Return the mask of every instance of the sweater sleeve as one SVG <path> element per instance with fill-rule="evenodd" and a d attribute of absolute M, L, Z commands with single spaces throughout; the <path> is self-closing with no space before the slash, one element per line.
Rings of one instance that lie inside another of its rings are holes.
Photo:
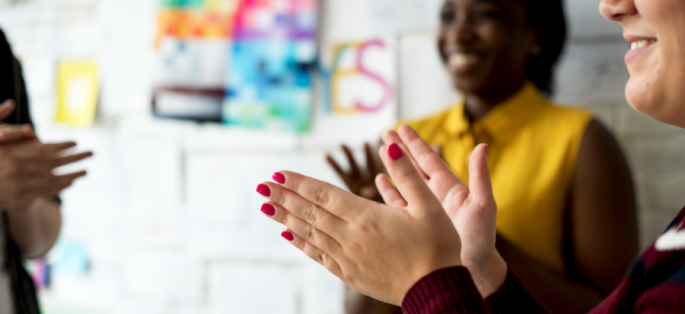
<path fill-rule="evenodd" d="M 425 277 L 418 282 L 410 289 L 403 302 L 402 309 L 405 314 L 423 314 L 446 313 L 488 313 L 486 306 L 475 285 L 468 270 L 463 267 L 453 267 L 436 271 Z"/>
<path fill-rule="evenodd" d="M 463 313 L 547 313 L 522 285 L 510 269 L 505 282 L 499 290 L 485 300 L 480 295 L 467 269 L 463 267 L 454 267 L 436 271 L 420 280 L 410 289 L 403 302 L 402 307 L 405 314 Z"/>
<path fill-rule="evenodd" d="M 491 312 L 491 313 L 506 314 L 512 313 L 512 314 L 525 312 L 533 314 L 540 313 L 548 313 L 534 298 L 527 289 L 523 286 L 518 278 L 511 269 L 509 269 L 503 286 L 496 292 L 487 298 L 486 301 Z"/>

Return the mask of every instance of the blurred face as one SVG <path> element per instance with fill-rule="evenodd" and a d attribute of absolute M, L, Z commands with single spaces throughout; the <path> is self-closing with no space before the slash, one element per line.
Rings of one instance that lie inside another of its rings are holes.
<path fill-rule="evenodd" d="M 628 67 L 631 77 L 626 87 L 626 96 L 630 104 L 639 111 L 663 122 L 685 127 L 685 1 L 681 0 L 603 0 L 600 5 L 600 11 L 608 19 L 621 23 L 624 28 L 624 38 L 632 45 L 625 55 L 625 61 Z"/>
<path fill-rule="evenodd" d="M 438 39 L 438 44 L 441 55 L 451 75 L 454 87 L 461 92 L 479 94 L 495 93 L 523 83 L 526 79 L 526 60 L 531 54 L 535 45 L 535 31 L 527 26 L 527 17 L 524 5 L 518 0 L 446 0 L 441 12 L 441 26 Z"/>

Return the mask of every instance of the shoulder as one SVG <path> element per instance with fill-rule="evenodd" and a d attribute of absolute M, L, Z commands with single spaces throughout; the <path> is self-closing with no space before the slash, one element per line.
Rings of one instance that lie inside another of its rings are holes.
<path fill-rule="evenodd" d="M 396 125 L 395 129 L 397 129 L 402 125 L 407 125 L 411 127 L 424 139 L 434 133 L 442 127 L 445 123 L 448 117 L 455 112 L 459 112 L 460 108 L 464 108 L 460 105 L 456 105 L 447 109 L 423 118 L 418 119 L 399 121 L 401 122 Z"/>
<path fill-rule="evenodd" d="M 580 127 L 583 131 L 588 127 L 591 121 L 593 121 L 594 117 L 593 113 L 587 109 L 572 105 L 555 103 L 548 100 L 542 100 L 545 104 L 540 111 L 539 118 L 549 123 L 553 123 L 561 128 L 566 128 L 573 126 Z"/>

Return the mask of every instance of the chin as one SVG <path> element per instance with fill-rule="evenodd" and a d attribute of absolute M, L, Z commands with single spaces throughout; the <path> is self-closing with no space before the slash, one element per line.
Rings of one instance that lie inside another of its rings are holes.
<path fill-rule="evenodd" d="M 649 80 L 639 79 L 631 77 L 626 86 L 625 94 L 628 102 L 635 110 L 656 120 L 665 123 L 685 128 L 685 121 L 683 121 L 681 114 L 676 114 L 673 109 L 668 107 L 669 101 L 663 98 L 664 94 L 655 89 L 660 85 Z"/>

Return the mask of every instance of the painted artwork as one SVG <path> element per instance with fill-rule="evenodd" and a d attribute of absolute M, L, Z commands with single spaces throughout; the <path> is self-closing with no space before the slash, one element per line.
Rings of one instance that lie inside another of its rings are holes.
<path fill-rule="evenodd" d="M 368 41 L 334 44 L 332 51 L 333 62 L 329 70 L 324 71 L 325 82 L 325 112 L 331 114 L 370 114 L 379 112 L 393 104 L 395 96 L 393 83 L 394 67 L 390 40 L 378 39 L 373 39 Z"/>
<path fill-rule="evenodd" d="M 318 0 L 240 0 L 233 29 L 233 40 L 231 49 L 227 82 L 227 94 L 223 110 L 223 121 L 229 125 L 236 125 L 263 129 L 292 131 L 302 133 L 309 130 L 314 97 L 313 92 L 313 73 L 317 58 L 317 14 Z"/>

